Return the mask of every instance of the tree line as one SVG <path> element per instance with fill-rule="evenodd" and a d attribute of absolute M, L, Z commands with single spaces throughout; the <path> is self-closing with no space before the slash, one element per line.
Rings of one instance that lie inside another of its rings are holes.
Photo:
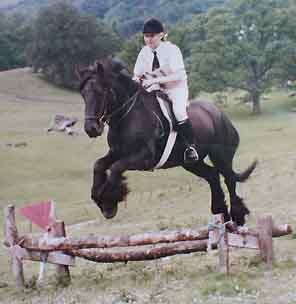
<path fill-rule="evenodd" d="M 226 1 L 224 0 L 145 0 L 70 0 L 64 0 L 64 1 L 72 4 L 83 12 L 93 15 L 113 27 L 116 31 L 122 35 L 130 37 L 136 33 L 141 29 L 143 21 L 148 17 L 153 15 L 162 19 L 165 23 L 172 24 L 182 20 L 189 20 L 192 15 L 207 11 L 209 8 L 221 5 Z M 53 0 L 26 0 L 6 7 L 0 4 L 0 11 L 13 12 L 21 12 L 27 15 L 34 15 L 39 9 L 49 5 Z"/>
<path fill-rule="evenodd" d="M 91 63 L 99 57 L 103 57 L 116 52 L 120 49 L 121 39 L 110 27 L 98 21 L 95 17 L 83 14 L 75 7 L 64 2 L 59 2 L 40 10 L 36 18 L 29 21 L 18 15 L 8 16 L 3 16 L 0 20 L 0 70 L 4 70 L 29 65 L 33 68 L 35 72 L 41 71 L 47 79 L 55 84 L 70 88 L 77 86 L 74 72 L 76 65 L 87 65 Z"/>
<path fill-rule="evenodd" d="M 228 89 L 241 90 L 247 93 L 252 104 L 254 114 L 261 114 L 261 108 L 260 97 L 269 89 L 274 86 L 283 86 L 288 79 L 295 80 L 296 76 L 296 18 L 296 0 L 231 0 L 224 5 L 210 10 L 205 13 L 194 16 L 191 21 L 174 26 L 169 29 L 169 40 L 173 41 L 182 49 L 185 60 L 190 83 L 190 94 L 195 96 L 202 91 L 211 92 L 222 92 Z M 135 61 L 136 55 L 140 47 L 139 36 L 129 41 L 124 43 L 121 55 L 131 66 Z"/>
<path fill-rule="evenodd" d="M 248 93 L 253 104 L 253 113 L 261 113 L 260 97 L 272 86 L 281 85 L 289 79 L 295 79 L 296 75 L 295 60 L 296 41 L 295 22 L 296 5 L 295 0 L 230 0 L 226 4 L 192 16 L 188 20 L 174 24 L 167 25 L 170 40 L 175 43 L 181 48 L 185 60 L 190 82 L 190 91 L 193 96 L 202 91 L 213 92 L 220 92 L 228 88 L 242 90 Z M 76 65 L 88 65 L 98 58 L 113 54 L 123 59 L 132 70 L 137 55 L 143 44 L 141 32 L 128 39 L 117 31 L 115 27 L 105 23 L 93 15 L 87 15 L 74 6 L 66 2 L 59 2 L 40 10 L 36 17 L 29 20 L 17 15 L 8 16 L 0 15 L 0 70 L 4 70 L 29 65 L 36 71 L 42 72 L 44 76 L 53 83 L 67 87 L 75 87 L 76 83 L 74 71 Z"/>

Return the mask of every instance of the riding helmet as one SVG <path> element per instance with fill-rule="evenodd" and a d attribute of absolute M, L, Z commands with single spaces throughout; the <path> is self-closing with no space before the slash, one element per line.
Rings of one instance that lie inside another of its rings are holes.
<path fill-rule="evenodd" d="M 144 24 L 143 30 L 143 34 L 147 33 L 157 34 L 163 32 L 164 32 L 164 27 L 162 23 L 157 19 L 155 18 L 150 18 L 152 19 L 148 19 Z"/>

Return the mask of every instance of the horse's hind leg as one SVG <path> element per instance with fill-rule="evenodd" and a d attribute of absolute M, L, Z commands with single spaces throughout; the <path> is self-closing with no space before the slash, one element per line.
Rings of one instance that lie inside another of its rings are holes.
<path fill-rule="evenodd" d="M 228 189 L 230 198 L 231 207 L 230 212 L 232 220 L 238 225 L 241 226 L 245 224 L 245 216 L 249 214 L 250 212 L 249 210 L 244 203 L 242 198 L 237 195 L 236 190 L 236 181 L 228 176 L 225 176 L 225 183 Z"/>
<path fill-rule="evenodd" d="M 224 176 L 225 180 L 224 180 L 228 190 L 230 199 L 230 212 L 231 218 L 237 225 L 241 226 L 245 224 L 245 216 L 249 214 L 250 212 L 248 208 L 245 205 L 242 198 L 237 195 L 236 190 L 236 185 L 237 181 L 235 179 L 235 175 L 232 169 L 232 163 L 233 153 L 227 153 L 223 154 L 224 158 L 226 159 L 222 160 L 220 159 L 222 158 L 214 157 L 212 154 L 210 158 L 213 163 L 219 172 Z"/>
<path fill-rule="evenodd" d="M 211 191 L 211 208 L 212 214 L 216 214 L 223 213 L 225 221 L 229 221 L 230 217 L 227 206 L 225 200 L 225 196 L 223 190 L 221 186 L 219 172 L 215 168 L 208 165 L 203 162 L 199 162 L 197 165 L 191 166 L 187 165 L 183 167 L 190 172 L 196 175 L 205 179 L 209 184 Z"/>

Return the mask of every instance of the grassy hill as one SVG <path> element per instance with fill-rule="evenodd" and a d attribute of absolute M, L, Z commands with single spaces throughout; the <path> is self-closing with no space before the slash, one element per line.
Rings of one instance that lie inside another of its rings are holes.
<path fill-rule="evenodd" d="M 83 132 L 83 102 L 79 94 L 59 89 L 50 85 L 28 69 L 20 69 L 0 73 L 0 205 L 1 211 L 9 202 L 21 207 L 28 202 L 55 199 L 58 217 L 65 220 L 68 235 L 77 236 L 90 233 L 101 235 L 133 233 L 204 225 L 210 222 L 210 192 L 206 183 L 181 169 L 160 170 L 150 173 L 128 172 L 127 176 L 131 189 L 126 205 L 121 203 L 117 217 L 108 221 L 104 220 L 97 208 L 90 199 L 90 190 L 93 162 L 107 151 L 105 135 L 99 139 L 90 140 Z M 295 304 L 296 264 L 295 258 L 296 242 L 290 237 L 275 241 L 276 262 L 272 271 L 264 266 L 253 251 L 231 251 L 231 274 L 227 277 L 216 272 L 217 255 L 195 254 L 168 258 L 153 262 L 138 262 L 125 264 L 103 265 L 77 260 L 77 266 L 71 269 L 73 283 L 67 288 L 57 285 L 50 264 L 44 289 L 39 290 L 34 286 L 39 267 L 38 263 L 25 263 L 26 280 L 32 286 L 21 293 L 15 290 L 6 249 L 0 250 L 0 303 L 134 303 L 138 304 L 169 303 L 200 303 L 211 304 L 244 303 Z M 238 191 L 245 199 L 252 213 L 247 225 L 254 225 L 257 214 L 272 213 L 276 223 L 290 223 L 296 228 L 295 188 L 296 172 L 295 139 L 296 114 L 290 110 L 296 106 L 296 100 L 288 97 L 288 92 L 274 90 L 263 101 L 264 114 L 260 117 L 249 116 L 250 110 L 247 105 L 239 104 L 230 94 L 226 111 L 241 134 L 241 144 L 233 165 L 237 171 L 244 168 L 256 157 L 259 161 L 259 166 L 247 182 L 239 185 Z M 76 136 L 68 136 L 63 133 L 45 133 L 55 113 L 77 116 L 79 120 Z M 19 233 L 28 233 L 31 229 L 29 223 L 18 215 Z M 0 225 L 3 226 L 3 213 L 0 211 Z M 0 239 L 2 243 L 4 233 L 0 230 Z M 26 145 L 16 145 L 25 141 Z M 39 231 L 33 227 L 33 232 Z"/>

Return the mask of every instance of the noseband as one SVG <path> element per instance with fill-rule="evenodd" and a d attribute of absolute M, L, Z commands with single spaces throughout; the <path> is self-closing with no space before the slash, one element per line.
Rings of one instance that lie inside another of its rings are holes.
<path fill-rule="evenodd" d="M 107 102 L 107 97 L 108 93 L 107 89 L 104 93 L 103 99 L 103 103 L 102 107 L 103 109 L 103 113 L 100 119 L 99 116 L 100 115 L 86 115 L 84 119 L 85 121 L 89 121 L 94 120 L 104 124 L 106 121 L 107 110 L 108 106 L 106 100 Z M 112 89 L 109 90 L 112 91 Z M 114 92 L 113 93 L 114 95 Z"/>

